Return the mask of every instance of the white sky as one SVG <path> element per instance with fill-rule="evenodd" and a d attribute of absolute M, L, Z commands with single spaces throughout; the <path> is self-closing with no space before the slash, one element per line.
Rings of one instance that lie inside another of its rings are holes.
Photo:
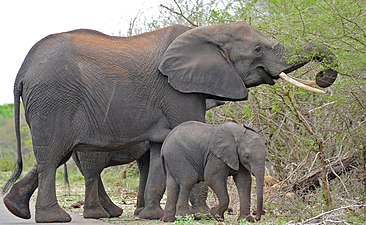
<path fill-rule="evenodd" d="M 38 41 L 49 34 L 82 28 L 94 29 L 109 34 L 119 35 L 119 33 L 126 34 L 129 26 L 129 21 L 137 15 L 140 9 L 148 13 L 158 13 L 158 7 L 160 0 L 60 0 L 5 0 L 0 2 L 0 89 L 0 104 L 9 103 L 13 103 L 13 86 L 16 75 L 26 55 L 32 46 Z"/>

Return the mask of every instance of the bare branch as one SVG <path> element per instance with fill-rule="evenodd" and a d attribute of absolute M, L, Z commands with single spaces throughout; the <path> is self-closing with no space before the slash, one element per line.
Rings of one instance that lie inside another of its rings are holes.
<path fill-rule="evenodd" d="M 286 94 L 285 92 L 285 94 L 289 100 L 289 101 L 297 116 L 299 120 L 304 126 L 308 131 L 310 134 L 316 136 L 315 132 L 313 130 L 305 118 L 297 108 L 294 103 L 291 96 L 290 95 L 288 91 Z"/>
<path fill-rule="evenodd" d="M 345 206 L 331 210 L 320 214 L 316 216 L 306 220 L 301 223 L 305 224 L 303 223 L 308 223 L 313 220 L 317 219 L 327 214 L 329 214 L 343 209 L 354 208 L 361 208 L 366 207 L 366 204 L 361 204 L 357 205 L 351 205 Z"/>
<path fill-rule="evenodd" d="M 175 11 L 175 10 L 168 7 L 162 4 L 160 4 L 160 8 L 161 7 L 167 10 L 172 13 L 177 15 L 181 17 L 185 20 L 190 24 L 193 26 L 197 27 L 198 25 L 196 24 L 187 17 L 184 14 L 180 6 L 177 2 L 176 0 L 174 0 L 174 1 L 178 8 L 179 12 Z"/>

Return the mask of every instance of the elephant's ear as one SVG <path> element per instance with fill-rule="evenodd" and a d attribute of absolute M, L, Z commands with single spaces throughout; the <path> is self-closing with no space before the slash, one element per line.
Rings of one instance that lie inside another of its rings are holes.
<path fill-rule="evenodd" d="M 234 170 L 239 170 L 239 159 L 237 151 L 238 143 L 238 131 L 239 129 L 237 124 L 233 123 L 226 123 L 216 127 L 212 134 L 210 135 L 209 142 L 209 148 L 214 155 L 224 161 L 228 166 Z"/>
<path fill-rule="evenodd" d="M 164 53 L 161 63 L 159 67 L 160 72 L 168 77 L 168 81 L 172 87 L 181 92 L 186 93 L 203 93 L 229 100 L 242 100 L 247 98 L 247 90 L 244 83 L 230 61 L 226 52 L 216 43 L 212 39 L 213 35 L 204 27 L 200 28 L 195 28 L 184 33 L 175 39 L 170 45 Z"/>

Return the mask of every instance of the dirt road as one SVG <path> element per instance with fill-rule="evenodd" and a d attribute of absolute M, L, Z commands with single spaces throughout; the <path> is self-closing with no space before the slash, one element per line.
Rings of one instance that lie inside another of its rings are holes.
<path fill-rule="evenodd" d="M 0 195 L 0 224 L 3 225 L 7 225 L 18 224 L 16 225 L 23 224 L 37 224 L 34 219 L 34 205 L 31 205 L 32 218 L 28 220 L 22 219 L 18 217 L 15 216 L 8 211 L 3 202 L 3 196 Z M 85 219 L 81 216 L 80 215 L 73 212 L 67 212 L 71 215 L 72 219 L 73 220 L 69 223 L 42 223 L 45 224 L 55 225 L 59 224 L 66 225 L 68 224 L 73 225 L 86 225 L 84 224 L 93 225 L 108 225 L 108 223 L 103 222 L 103 221 L 91 219 Z"/>

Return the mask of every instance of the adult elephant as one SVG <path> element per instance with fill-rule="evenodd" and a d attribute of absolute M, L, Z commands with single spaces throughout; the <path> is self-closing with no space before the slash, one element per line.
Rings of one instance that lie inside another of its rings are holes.
<path fill-rule="evenodd" d="M 304 59 L 294 64 L 287 63 L 283 47 L 268 39 L 250 25 L 240 22 L 231 24 L 192 28 L 176 25 L 131 37 L 114 37 L 90 30 L 77 30 L 48 36 L 34 45 L 26 57 L 16 77 L 14 88 L 15 121 L 18 146 L 18 168 L 5 187 L 9 187 L 19 176 L 22 168 L 19 127 L 19 113 L 20 97 L 22 97 L 26 119 L 31 131 L 33 147 L 37 164 L 36 172 L 38 176 L 38 191 L 35 220 L 39 222 L 66 222 L 72 219 L 58 204 L 55 192 L 55 171 L 60 163 L 67 160 L 73 151 L 111 151 L 123 149 L 142 141 L 152 141 L 150 152 L 150 165 L 145 197 L 146 206 L 138 215 L 143 218 L 157 218 L 162 216 L 162 210 L 159 204 L 164 190 L 164 179 L 160 154 L 161 144 L 171 129 L 183 122 L 191 120 L 205 122 L 205 100 L 209 98 L 238 101 L 247 99 L 248 88 L 263 84 L 273 84 L 281 72 L 290 72 L 307 63 L 311 59 Z M 329 68 L 322 76 L 335 73 Z"/>

